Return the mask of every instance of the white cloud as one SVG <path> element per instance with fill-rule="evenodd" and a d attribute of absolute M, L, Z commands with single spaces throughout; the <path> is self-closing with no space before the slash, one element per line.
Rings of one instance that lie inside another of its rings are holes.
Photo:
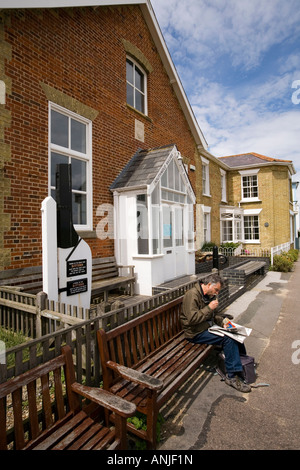
<path fill-rule="evenodd" d="M 221 55 L 228 55 L 234 67 L 242 67 L 247 70 L 258 66 L 263 55 L 270 47 L 288 40 L 293 36 L 299 35 L 300 30 L 299 26 L 300 12 L 298 0 L 288 0 L 284 2 L 280 0 L 213 0 L 190 0 L 186 1 L 180 0 L 151 0 L 161 26 L 164 32 L 172 54 L 181 50 L 184 56 L 201 57 L 201 62 L 207 60 L 206 65 L 215 65 Z M 171 37 L 176 38 L 175 42 L 171 41 Z"/>
<path fill-rule="evenodd" d="M 178 72 L 200 126 L 209 145 L 209 150 L 216 156 L 253 152 L 293 161 L 297 174 L 293 177 L 293 181 L 300 181 L 300 104 L 297 99 L 292 102 L 293 89 L 292 84 L 300 79 L 300 15 L 299 0 L 152 0 L 153 6 Z"/>
<path fill-rule="evenodd" d="M 300 104 L 297 106 L 292 103 L 292 95 L 294 91 L 292 88 L 293 78 L 292 74 L 287 73 L 281 76 L 271 76 L 268 81 L 243 87 L 237 92 L 235 88 L 230 89 L 217 82 L 212 82 L 203 77 L 195 81 L 192 95 L 190 101 L 200 126 L 208 142 L 210 151 L 217 156 L 240 153 L 251 151 L 294 161 L 294 166 L 300 170 Z"/>
<path fill-rule="evenodd" d="M 288 90 L 290 103 L 292 94 L 291 83 L 287 78 L 275 80 L 275 78 L 269 82 L 256 87 L 250 87 L 247 96 L 239 99 L 230 91 L 216 83 L 206 83 L 202 80 L 203 87 L 200 86 L 200 91 L 192 97 L 191 101 L 196 117 L 209 145 L 210 151 L 217 156 L 242 153 L 251 151 L 280 158 L 293 160 L 296 168 L 300 169 L 300 148 L 299 144 L 300 128 L 300 106 L 292 106 L 288 109 L 278 110 L 276 104 L 273 111 L 269 103 L 286 93 L 286 88 L 289 84 Z"/>

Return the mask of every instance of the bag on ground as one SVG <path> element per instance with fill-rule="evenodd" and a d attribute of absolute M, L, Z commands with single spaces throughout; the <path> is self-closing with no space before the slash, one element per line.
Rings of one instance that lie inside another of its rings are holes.
<path fill-rule="evenodd" d="M 246 355 L 242 355 L 240 356 L 243 369 L 246 383 L 250 384 L 255 382 L 256 380 L 255 361 L 254 357 Z M 218 356 L 218 367 L 225 376 L 227 372 L 225 365 L 225 356 L 223 352 L 221 352 Z"/>

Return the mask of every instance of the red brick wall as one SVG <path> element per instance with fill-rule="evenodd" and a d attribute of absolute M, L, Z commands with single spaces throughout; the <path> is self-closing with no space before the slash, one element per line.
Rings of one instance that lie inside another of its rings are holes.
<path fill-rule="evenodd" d="M 134 154 L 138 148 L 147 148 L 175 143 L 182 154 L 194 164 L 195 144 L 143 18 L 139 7 L 119 7 L 109 8 L 99 7 L 98 9 L 86 8 L 69 10 L 59 9 L 52 13 L 48 10 L 36 12 L 22 10 L 11 13 L 11 17 L 5 28 L 5 41 L 12 46 L 12 59 L 6 62 L 5 72 L 12 82 L 12 92 L 7 96 L 6 107 L 11 112 L 11 124 L 5 131 L 5 142 L 11 145 L 11 161 L 5 165 L 5 176 L 10 180 L 11 190 L 4 202 L 4 212 L 11 214 L 11 227 L 4 235 L 4 248 L 9 249 L 11 254 L 11 268 L 41 264 L 41 202 L 48 194 L 48 101 L 40 83 L 44 83 L 74 98 L 98 111 L 98 115 L 93 122 L 93 231 L 100 220 L 96 215 L 97 205 L 113 202 L 109 186 Z M 126 106 L 126 53 L 121 39 L 126 39 L 141 50 L 154 69 L 148 78 L 148 120 Z M 113 240 L 87 239 L 94 257 L 113 255 Z M 134 133 L 135 119 L 142 121 L 145 127 L 145 143 L 135 140 Z M 191 174 L 193 186 L 195 175 Z"/>

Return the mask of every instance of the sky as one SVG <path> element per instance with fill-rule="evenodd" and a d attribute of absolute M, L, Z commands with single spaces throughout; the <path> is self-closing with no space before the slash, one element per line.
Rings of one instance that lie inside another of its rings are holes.
<path fill-rule="evenodd" d="M 292 160 L 297 174 L 293 176 L 293 181 L 300 181 L 300 0 L 151 0 L 152 5 L 167 46 L 195 116 L 208 144 L 208 150 L 216 157 L 253 152 L 280 159 Z M 298 188 L 298 201 L 300 201 L 300 188 Z"/>

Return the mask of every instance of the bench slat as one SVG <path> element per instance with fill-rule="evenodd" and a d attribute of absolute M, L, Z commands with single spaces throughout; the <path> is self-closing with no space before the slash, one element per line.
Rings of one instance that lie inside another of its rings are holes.
<path fill-rule="evenodd" d="M 95 297 L 100 294 L 104 294 L 104 300 L 107 300 L 107 291 L 123 286 L 130 287 L 130 294 L 133 295 L 133 286 L 135 282 L 135 278 L 133 270 L 134 266 L 120 266 L 116 264 L 115 257 L 109 257 L 105 258 L 96 258 L 92 259 L 92 297 Z M 42 269 L 41 265 L 34 267 L 30 267 L 0 271 L 0 286 L 19 287 L 25 292 L 36 294 L 43 290 Z M 121 268 L 128 269 L 119 276 Z"/>
<path fill-rule="evenodd" d="M 0 385 L 0 449 L 5 450 L 13 445 L 13 450 L 44 450 L 77 448 L 106 449 L 126 449 L 126 419 L 134 414 L 136 409 L 134 405 L 120 399 L 106 391 L 82 385 L 75 381 L 75 371 L 72 356 L 72 349 L 68 346 L 64 346 L 60 356 L 36 367 Z M 104 423 L 98 421 L 103 416 L 103 407 L 116 415 L 116 429 L 107 428 Z M 6 407 L 11 397 L 13 412 L 13 423 L 11 429 L 6 430 Z M 63 390 L 62 375 L 65 379 L 66 394 Z M 25 414 L 23 408 L 26 403 L 28 397 L 28 409 Z M 85 400 L 81 403 L 79 396 L 91 402 L 88 406 Z M 40 404 L 40 394 L 43 398 Z"/>
<path fill-rule="evenodd" d="M 147 415 L 147 431 L 138 430 L 128 423 L 128 427 L 133 433 L 146 440 L 148 448 L 156 448 L 156 422 L 159 409 L 198 367 L 212 350 L 213 346 L 194 344 L 186 340 L 180 324 L 180 315 L 183 296 L 159 307 L 109 331 L 99 330 L 97 335 L 103 374 L 104 388 L 125 399 L 135 404 L 138 410 Z M 151 381 L 155 379 L 160 386 L 161 390 L 152 388 Z M 132 367 L 132 373 L 123 367 Z M 122 362 L 123 366 L 119 366 Z"/>

